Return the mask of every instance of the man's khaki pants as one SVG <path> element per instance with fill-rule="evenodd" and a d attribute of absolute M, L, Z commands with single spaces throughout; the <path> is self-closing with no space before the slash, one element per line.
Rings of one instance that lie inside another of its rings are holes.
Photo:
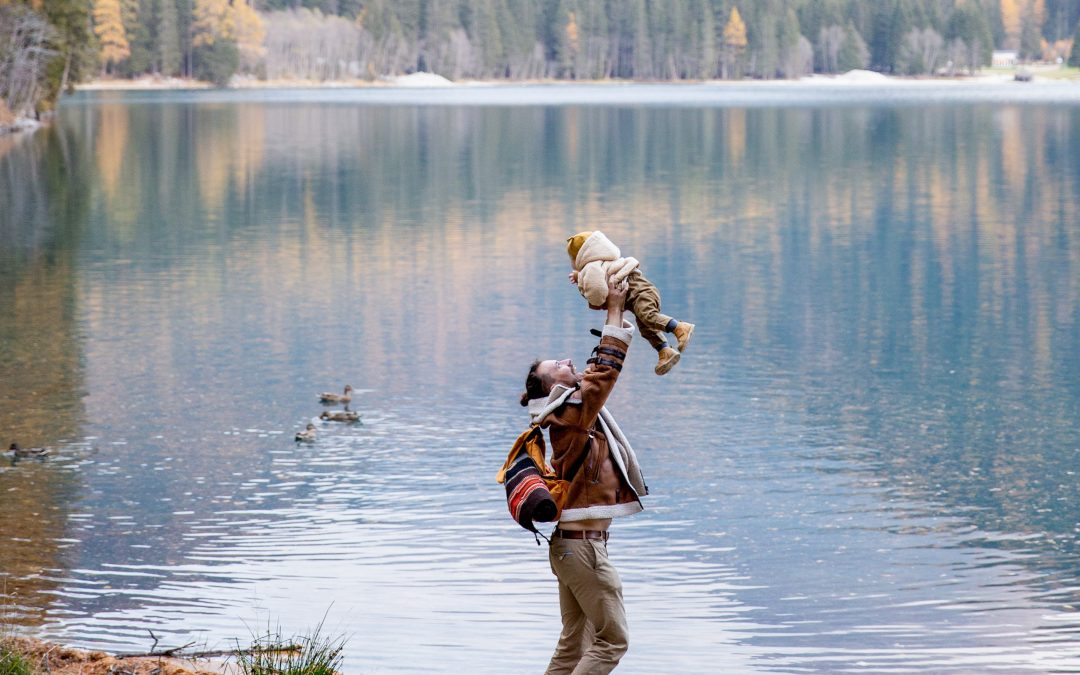
<path fill-rule="evenodd" d="M 606 543 L 600 540 L 553 538 L 548 552 L 551 568 L 559 582 L 560 607 L 563 627 L 557 646 L 546 671 L 546 675 L 602 675 L 612 672 L 628 648 L 628 630 L 623 603 L 621 579 L 608 558 Z"/>

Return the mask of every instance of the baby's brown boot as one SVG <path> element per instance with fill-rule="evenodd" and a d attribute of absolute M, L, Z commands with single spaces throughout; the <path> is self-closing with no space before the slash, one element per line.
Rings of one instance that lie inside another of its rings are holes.
<path fill-rule="evenodd" d="M 669 346 L 663 348 L 658 354 L 659 360 L 654 370 L 657 375 L 663 375 L 670 371 L 678 362 L 680 358 L 680 352 Z"/>
<path fill-rule="evenodd" d="M 677 339 L 679 352 L 684 352 L 694 332 L 695 324 L 679 321 L 673 331 L 673 333 Z"/>

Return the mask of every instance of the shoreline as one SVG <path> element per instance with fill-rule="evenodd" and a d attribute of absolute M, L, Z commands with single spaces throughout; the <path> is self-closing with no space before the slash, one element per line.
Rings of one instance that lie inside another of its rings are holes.
<path fill-rule="evenodd" d="M 224 90 L 319 89 L 343 90 L 358 89 L 415 88 L 447 89 L 492 88 L 523 86 L 607 86 L 616 87 L 634 85 L 706 85 L 720 88 L 736 86 L 775 87 L 795 85 L 854 86 L 877 87 L 885 86 L 912 87 L 932 85 L 997 85 L 1016 84 L 1016 69 L 985 70 L 975 75 L 943 76 L 896 76 L 861 70 L 835 75 L 817 74 L 791 79 L 758 80 L 752 79 L 730 80 L 621 80 L 617 79 L 589 80 L 537 79 L 523 80 L 467 80 L 453 81 L 426 72 L 376 80 L 323 80 L 289 79 L 261 80 L 246 76 L 236 76 Z M 189 78 L 142 77 L 135 79 L 97 79 L 75 85 L 75 91 L 155 91 L 216 89 L 211 83 Z M 1071 83 L 1080 84 L 1080 72 L 1053 66 L 1027 69 L 1031 76 L 1030 81 L 1022 84 Z"/>
<path fill-rule="evenodd" d="M 0 639 L 0 649 L 20 656 L 37 672 L 47 672 L 53 675 L 109 675 L 120 672 L 136 675 L 221 675 L 228 672 L 225 661 L 217 659 L 159 655 L 149 656 L 125 656 L 96 651 L 73 648 L 32 637 L 5 636 Z"/>
<path fill-rule="evenodd" d="M 48 125 L 52 118 L 52 113 L 48 113 L 43 119 L 37 119 L 23 116 L 17 117 L 10 123 L 0 124 L 0 138 L 5 138 L 17 135 L 26 132 L 31 133 Z"/>

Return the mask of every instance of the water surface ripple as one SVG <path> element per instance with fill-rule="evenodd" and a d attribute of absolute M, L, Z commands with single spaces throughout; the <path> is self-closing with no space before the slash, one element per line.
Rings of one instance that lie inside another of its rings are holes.
<path fill-rule="evenodd" d="M 537 356 L 586 359 L 599 321 L 566 282 L 565 236 L 581 229 L 604 229 L 657 282 L 667 312 L 698 323 L 693 344 L 672 374 L 657 379 L 648 345 L 635 343 L 610 406 L 642 457 L 651 491 L 644 514 L 616 523 L 609 548 L 624 581 L 633 644 L 619 673 L 1080 672 L 1080 488 L 1080 100 L 1073 88 L 1035 87 L 1022 103 L 1010 88 L 914 87 L 887 90 L 794 85 L 769 87 L 548 87 L 442 91 L 86 93 L 67 99 L 54 128 L 0 144 L 0 442 L 51 446 L 49 459 L 0 463 L 0 562 L 5 620 L 66 643 L 125 651 L 150 647 L 149 628 L 166 643 L 228 647 L 268 628 L 302 632 L 325 618 L 328 631 L 347 636 L 346 673 L 540 673 L 558 632 L 557 596 L 544 549 L 510 520 L 494 475 L 526 417 L 516 402 L 528 363 Z M 352 384 L 361 424 L 322 423 L 316 393 Z M 313 420 L 319 431 L 315 444 L 297 445 L 292 435 Z"/>

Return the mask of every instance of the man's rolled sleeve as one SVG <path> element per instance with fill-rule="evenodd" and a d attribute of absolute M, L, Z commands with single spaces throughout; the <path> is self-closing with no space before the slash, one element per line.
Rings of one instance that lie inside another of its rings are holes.
<path fill-rule="evenodd" d="M 594 350 L 594 356 L 589 359 L 589 366 L 584 372 L 581 387 L 582 408 L 581 425 L 586 428 L 591 427 L 610 393 L 622 369 L 627 350 L 635 332 L 633 326 L 624 319 L 622 327 L 605 325 L 601 333 L 600 344 Z"/>
<path fill-rule="evenodd" d="M 632 340 L 635 330 L 632 324 L 624 319 L 621 327 L 618 326 L 604 325 L 601 335 L 602 339 L 600 344 L 603 344 L 605 338 L 612 338 L 621 342 L 624 350 L 628 348 Z"/>

